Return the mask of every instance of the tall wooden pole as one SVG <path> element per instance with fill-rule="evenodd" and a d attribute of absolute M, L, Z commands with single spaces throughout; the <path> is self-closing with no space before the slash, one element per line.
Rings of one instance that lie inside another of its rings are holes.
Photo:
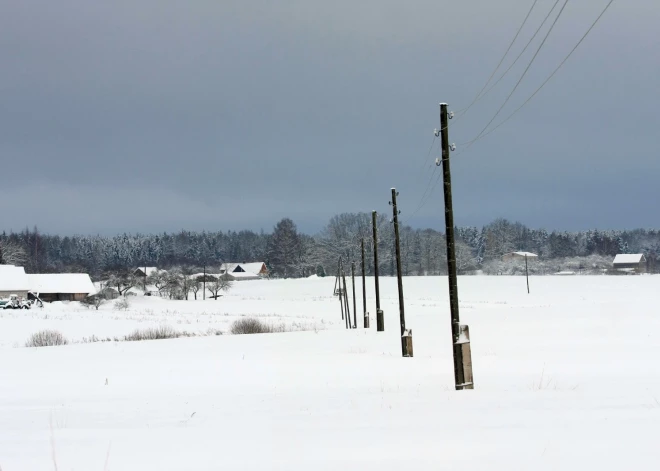
<path fill-rule="evenodd" d="M 343 282 L 344 303 L 346 318 L 346 328 L 349 329 L 351 328 L 350 316 L 350 312 L 347 287 L 345 273 L 342 264 L 342 269 L 341 274 Z"/>
<path fill-rule="evenodd" d="M 528 294 L 530 293 L 529 282 L 528 267 L 528 263 L 527 254 L 525 254 L 525 264 L 526 270 L 527 288 Z"/>
<path fill-rule="evenodd" d="M 357 320 L 356 315 L 357 311 L 356 304 L 355 278 L 355 262 L 352 262 L 351 267 L 352 286 L 353 302 L 353 328 L 357 330 Z"/>
<path fill-rule="evenodd" d="M 361 256 L 362 260 L 361 269 L 362 273 L 363 309 L 363 328 L 369 328 L 369 319 L 367 311 L 366 290 L 366 281 L 365 264 L 365 260 L 364 237 L 361 240 Z"/>
<path fill-rule="evenodd" d="M 442 152 L 442 163 L 445 213 L 446 239 L 448 273 L 452 339 L 454 366 L 455 386 L 456 390 L 473 389 L 473 384 L 469 338 L 467 328 L 463 328 L 460 324 L 458 291 L 457 282 L 457 269 L 455 253 L 455 245 L 453 211 L 450 164 L 450 147 L 448 135 L 448 116 L 446 103 L 440 103 L 440 130 L 437 134 L 441 134 Z"/>
<path fill-rule="evenodd" d="M 406 332 L 404 306 L 404 298 L 402 280 L 401 251 L 400 250 L 400 237 L 398 217 L 399 213 L 396 200 L 398 193 L 395 188 L 391 188 L 392 198 L 390 203 L 393 208 L 393 219 L 395 239 L 396 266 L 397 274 L 398 294 L 399 300 L 400 322 L 402 356 L 407 357 L 412 357 L 412 337 Z"/>
<path fill-rule="evenodd" d="M 341 271 L 342 267 L 341 258 L 340 256 L 338 263 L 338 268 L 337 272 L 336 285 L 338 284 L 338 293 L 337 293 L 340 301 L 341 309 L 342 320 L 346 319 L 345 318 L 344 313 L 344 302 L 342 296 Z"/>
<path fill-rule="evenodd" d="M 377 224 L 377 213 L 374 209 L 372 212 L 372 225 L 373 239 L 374 261 L 375 292 L 376 298 L 376 308 L 377 332 L 384 331 L 384 317 L 383 312 L 380 308 L 379 274 L 378 251 Z"/>

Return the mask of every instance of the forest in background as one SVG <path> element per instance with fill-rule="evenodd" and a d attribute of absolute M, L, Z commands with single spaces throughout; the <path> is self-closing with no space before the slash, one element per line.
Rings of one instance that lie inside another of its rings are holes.
<path fill-rule="evenodd" d="M 141 266 L 153 266 L 164 269 L 176 267 L 197 268 L 206 267 L 210 272 L 224 262 L 239 262 L 264 261 L 273 277 L 296 277 L 336 274 L 339 256 L 347 263 L 355 262 L 359 274 L 361 262 L 361 241 L 364 240 L 367 275 L 373 274 L 372 213 L 344 213 L 331 218 L 323 230 L 314 236 L 300 233 L 292 220 L 286 218 L 277 223 L 271 233 L 247 231 L 211 231 L 152 234 L 124 234 L 113 236 L 61 236 L 41 233 L 36 229 L 0 234 L 0 263 L 24 266 L 27 273 L 80 272 L 89 273 L 96 281 L 111 272 L 134 269 Z M 503 253 L 521 250 L 539 254 L 539 259 L 530 264 L 530 273 L 550 274 L 565 270 L 583 273 L 599 273 L 612 267 L 612 258 L 618 253 L 644 253 L 647 259 L 647 271 L 658 273 L 657 259 L 660 254 L 660 230 L 651 229 L 615 230 L 593 230 L 574 232 L 548 231 L 544 229 L 531 229 L 520 223 L 500 218 L 482 227 L 456 227 L 457 242 L 456 251 L 459 274 L 522 274 L 522 265 L 518 262 L 501 262 Z M 400 229 L 403 275 L 446 275 L 446 251 L 443 233 L 433 229 L 416 229 L 402 224 Z M 381 275 L 395 275 L 394 244 L 394 230 L 388 217 L 379 214 L 377 221 L 379 245 L 379 270 Z"/>

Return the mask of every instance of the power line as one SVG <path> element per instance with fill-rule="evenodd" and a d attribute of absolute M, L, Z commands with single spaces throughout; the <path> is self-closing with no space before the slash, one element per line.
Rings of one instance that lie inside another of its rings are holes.
<path fill-rule="evenodd" d="M 534 0 L 534 1 L 531 7 L 517 31 L 514 37 L 510 43 L 504 54 L 495 68 L 487 81 L 482 88 L 477 94 L 473 100 L 465 109 L 459 110 L 455 113 L 460 113 L 463 115 L 480 99 L 481 95 L 486 88 L 489 84 L 497 72 L 507 56 L 513 46 L 519 35 L 525 25 L 538 1 L 539 0 Z"/>
<path fill-rule="evenodd" d="M 539 93 L 542 88 L 547 84 L 568 60 L 590 33 L 613 3 L 615 0 L 610 0 L 585 33 L 567 55 L 542 84 L 515 110 L 504 120 L 496 126 L 484 134 L 479 138 L 482 138 L 490 134 L 508 121 L 516 114 Z M 430 199 L 441 178 L 441 174 L 437 176 L 435 181 L 431 187 L 436 168 L 434 168 L 429 180 L 423 196 L 415 210 L 407 218 L 403 223 L 404 225 L 408 221 L 422 209 Z M 467 148 L 458 152 L 454 157 L 455 158 L 467 152 Z M 559 0 L 557 1 L 549 13 L 551 13 Z"/>
<path fill-rule="evenodd" d="M 562 7 L 535 53 L 518 81 L 512 90 L 498 110 L 487 124 L 477 136 L 471 140 L 460 145 L 465 145 L 469 148 L 472 144 L 481 138 L 484 133 L 496 118 L 508 102 L 517 89 L 535 60 L 555 26 L 563 12 L 569 0 L 565 0 Z"/>
<path fill-rule="evenodd" d="M 545 17 L 540 25 L 536 30 L 525 46 L 512 63 L 502 75 L 497 79 L 493 85 L 484 92 L 476 101 L 480 100 L 493 90 L 510 71 L 526 51 L 543 27 L 547 21 L 558 4 L 560 0 L 556 0 L 552 7 Z"/>
<path fill-rule="evenodd" d="M 559 70 L 568 60 L 574 52 L 580 45 L 599 21 L 615 0 L 610 0 L 600 14 L 581 38 L 569 53 L 540 86 L 515 110 L 505 119 L 482 136 L 481 138 L 485 137 L 493 132 L 508 121 L 538 94 L 541 89 L 548 83 Z"/>

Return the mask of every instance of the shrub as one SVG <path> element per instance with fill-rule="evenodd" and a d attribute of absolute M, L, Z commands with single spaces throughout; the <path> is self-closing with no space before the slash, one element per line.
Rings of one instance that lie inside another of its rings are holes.
<path fill-rule="evenodd" d="M 126 311 L 130 306 L 130 304 L 127 298 L 123 297 L 114 302 L 114 309 L 118 310 L 122 310 Z"/>
<path fill-rule="evenodd" d="M 27 347 L 37 347 L 54 346 L 67 345 L 69 342 L 60 332 L 51 330 L 43 330 L 32 335 L 28 340 L 25 345 Z"/>
<path fill-rule="evenodd" d="M 158 326 L 160 327 L 155 327 L 143 329 L 137 329 L 130 334 L 124 337 L 124 341 L 136 341 L 149 340 L 166 339 L 177 338 L 183 336 L 187 336 L 188 334 L 177 332 L 172 327 L 166 326 Z"/>
<path fill-rule="evenodd" d="M 103 296 L 99 295 L 91 295 L 84 298 L 81 302 L 82 304 L 89 308 L 94 306 L 96 310 L 98 310 L 100 306 L 106 302 L 107 301 Z"/>
<path fill-rule="evenodd" d="M 272 326 L 264 323 L 257 319 L 253 318 L 245 318 L 233 322 L 231 326 L 231 333 L 235 335 L 250 334 L 268 333 L 272 333 L 276 330 Z"/>

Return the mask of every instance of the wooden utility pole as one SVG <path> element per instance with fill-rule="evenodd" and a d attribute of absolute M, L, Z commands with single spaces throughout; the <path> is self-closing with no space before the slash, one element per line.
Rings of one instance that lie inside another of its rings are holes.
<path fill-rule="evenodd" d="M 468 327 L 460 325 L 459 306 L 457 280 L 457 267 L 456 263 L 452 196 L 450 162 L 450 147 L 448 135 L 448 116 L 446 103 L 440 103 L 440 130 L 435 132 L 441 136 L 442 162 L 445 214 L 446 238 L 449 290 L 454 367 L 455 385 L 456 390 L 474 389 L 473 383 L 470 344 Z"/>
<path fill-rule="evenodd" d="M 338 291 L 337 289 L 336 293 L 338 296 L 340 301 L 342 320 L 346 319 L 345 318 L 344 313 L 344 302 L 342 296 L 341 273 L 342 265 L 341 261 L 341 257 L 340 256 L 338 263 L 338 267 L 336 281 L 335 285 L 336 287 L 338 283 Z"/>
<path fill-rule="evenodd" d="M 355 280 L 355 262 L 352 262 L 351 265 L 352 288 L 353 300 L 353 328 L 357 330 L 357 322 L 356 315 L 357 311 L 356 304 Z"/>
<path fill-rule="evenodd" d="M 392 198 L 390 203 L 393 208 L 393 220 L 395 239 L 396 267 L 397 273 L 398 294 L 399 300 L 401 340 L 402 352 L 402 357 L 412 357 L 412 336 L 406 330 L 405 324 L 404 301 L 402 278 L 401 253 L 400 248 L 400 238 L 398 216 L 400 212 L 397 206 L 397 199 L 398 193 L 395 188 L 391 188 Z"/>
<path fill-rule="evenodd" d="M 343 264 L 342 267 L 342 273 L 341 273 L 344 289 L 343 287 L 344 299 L 345 310 L 346 318 L 346 324 L 347 330 L 351 328 L 350 316 L 350 312 L 347 287 L 345 273 L 343 269 Z"/>
<path fill-rule="evenodd" d="M 528 295 L 530 292 L 529 283 L 528 266 L 528 262 L 527 255 L 525 252 L 525 261 L 526 275 L 527 287 Z"/>
<path fill-rule="evenodd" d="M 372 225 L 373 239 L 374 261 L 375 290 L 376 300 L 376 309 L 377 331 L 379 332 L 384 331 L 384 316 L 383 312 L 380 308 L 379 274 L 378 253 L 377 223 L 377 213 L 374 209 L 372 212 Z"/>
<path fill-rule="evenodd" d="M 369 316 L 367 311 L 366 292 L 366 281 L 365 264 L 365 260 L 364 237 L 361 240 L 361 255 L 362 261 L 361 265 L 362 277 L 363 304 L 363 328 L 369 328 Z"/>

